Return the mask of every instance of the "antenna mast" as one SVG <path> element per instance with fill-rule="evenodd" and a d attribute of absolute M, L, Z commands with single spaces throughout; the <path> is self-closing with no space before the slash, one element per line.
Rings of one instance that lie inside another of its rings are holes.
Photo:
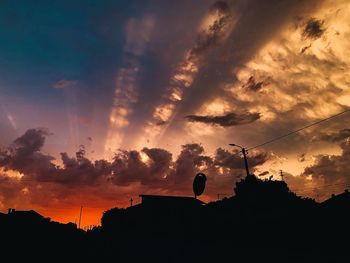
<path fill-rule="evenodd" d="M 83 206 L 81 206 L 80 211 L 79 221 L 78 225 L 78 229 L 80 229 L 81 220 L 82 214 Z"/>
<path fill-rule="evenodd" d="M 280 175 L 283 182 L 284 180 L 284 175 L 282 170 L 280 170 Z"/>

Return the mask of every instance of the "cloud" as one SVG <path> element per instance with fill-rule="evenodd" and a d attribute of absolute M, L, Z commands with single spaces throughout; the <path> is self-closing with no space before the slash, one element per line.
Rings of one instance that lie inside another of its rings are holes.
<path fill-rule="evenodd" d="M 166 124 L 167 124 L 167 122 L 163 120 L 158 120 L 156 123 L 157 126 L 162 126 Z"/>
<path fill-rule="evenodd" d="M 55 165 L 50 162 L 54 159 L 52 156 L 43 154 L 40 152 L 45 142 L 45 136 L 49 135 L 48 130 L 44 129 L 30 129 L 25 132 L 25 134 L 15 140 L 11 146 L 7 149 L 2 149 L 0 152 L 0 167 L 3 167 L 5 169 L 10 169 L 18 171 L 24 174 L 29 177 L 45 174 L 55 170 Z"/>
<path fill-rule="evenodd" d="M 112 163 L 111 164 L 111 168 L 113 173 L 112 180 L 115 185 L 128 185 L 137 182 L 149 186 L 158 187 L 165 182 L 165 178 L 169 172 L 172 159 L 172 154 L 164 149 L 154 148 L 143 148 L 140 152 L 133 150 L 129 151 L 121 150 L 116 154 Z"/>
<path fill-rule="evenodd" d="M 326 184 L 344 183 L 342 184 L 346 185 L 350 183 L 350 178 L 347 176 L 350 169 L 350 140 L 341 143 L 340 146 L 342 150 L 341 155 L 333 155 L 323 154 L 315 156 L 316 159 L 314 164 L 309 166 L 304 169 L 303 175 L 310 175 L 316 179 L 323 179 Z"/>
<path fill-rule="evenodd" d="M 228 1 L 231 12 L 230 15 L 235 22 L 233 27 L 226 31 L 219 45 L 211 45 L 210 52 L 206 52 L 199 67 L 191 88 L 196 90 L 196 96 L 191 93 L 183 95 L 181 109 L 177 112 L 178 116 L 186 115 L 190 112 L 194 112 L 211 100 L 217 96 L 226 96 L 225 91 L 228 85 L 236 82 L 237 80 L 235 73 L 237 69 L 243 66 L 251 59 L 270 41 L 284 29 L 285 25 L 292 22 L 297 15 L 305 15 L 305 13 L 309 13 L 313 5 L 314 9 L 318 6 L 317 1 L 300 2 L 292 1 L 284 1 L 276 4 L 276 1 Z"/>
<path fill-rule="evenodd" d="M 53 163 L 54 157 L 44 154 L 40 151 L 44 145 L 46 136 L 50 134 L 47 129 L 31 129 L 26 131 L 24 135 L 15 140 L 9 148 L 1 150 L 0 155 L 0 167 L 6 170 L 13 170 L 24 174 L 23 179 L 26 180 L 31 180 L 39 182 L 50 182 L 59 183 L 67 185 L 72 185 L 76 184 L 85 185 L 94 184 L 98 178 L 109 174 L 110 170 L 109 163 L 104 160 L 99 160 L 92 162 L 85 157 L 85 150 L 83 146 L 76 152 L 76 156 L 71 158 L 67 153 L 61 153 L 61 159 L 63 164 L 62 168 Z"/>
<path fill-rule="evenodd" d="M 169 179 L 178 185 L 179 183 L 188 185 L 193 178 L 195 174 L 199 171 L 199 166 L 204 165 L 202 166 L 208 167 L 212 163 L 212 159 L 208 156 L 204 156 L 204 150 L 203 146 L 199 144 L 194 143 L 192 144 L 187 144 L 182 146 L 182 150 L 174 164 L 174 169 L 170 175 Z"/>
<path fill-rule="evenodd" d="M 306 24 L 303 30 L 302 35 L 305 38 L 316 39 L 321 37 L 325 31 L 326 30 L 324 27 L 324 21 L 322 20 L 318 20 L 314 18 L 310 18 L 306 23 Z"/>
<path fill-rule="evenodd" d="M 304 168 L 303 172 L 298 176 L 294 176 L 290 174 L 286 173 L 284 178 L 292 190 L 293 191 L 302 196 L 307 196 L 315 198 L 319 201 L 329 198 L 331 194 L 342 192 L 349 187 L 350 182 L 350 178 L 347 176 L 350 169 L 350 140 L 341 142 L 340 146 L 342 151 L 339 155 L 331 154 L 320 154 L 312 157 L 315 159 L 314 163 Z"/>
<path fill-rule="evenodd" d="M 29 129 L 6 149 L 0 149 L 0 193 L 0 202 L 9 203 L 16 201 L 21 202 L 25 199 L 29 202 L 36 203 L 44 203 L 49 201 L 42 200 L 45 195 L 59 202 L 74 198 L 78 190 L 82 195 L 94 192 L 101 198 L 112 198 L 111 196 L 119 195 L 118 189 L 130 187 L 128 191 L 152 191 L 156 193 L 191 194 L 192 190 L 192 181 L 197 172 L 205 172 L 208 176 L 209 195 L 215 195 L 220 187 L 228 188 L 224 176 L 230 175 L 233 179 L 238 177 L 243 169 L 243 159 L 236 152 L 232 153 L 220 147 L 213 156 L 207 155 L 203 146 L 196 143 L 182 145 L 182 150 L 177 158 L 173 158 L 173 154 L 164 149 L 146 147 L 139 151 L 133 150 L 119 150 L 111 161 L 103 159 L 92 161 L 86 157 L 85 148 L 82 144 L 73 158 L 64 152 L 60 153 L 62 165 L 56 165 L 52 156 L 42 153 L 41 151 L 50 132 L 45 129 Z M 249 163 L 252 173 L 256 167 L 262 164 L 268 159 L 267 154 L 254 152 L 249 157 Z M 104 193 L 104 189 L 113 189 Z M 14 172 L 17 176 L 11 176 Z M 21 173 L 18 177 L 16 173 Z"/>
<path fill-rule="evenodd" d="M 171 124 L 177 112 L 178 107 L 182 105 L 182 99 L 185 94 L 187 89 L 191 88 L 193 82 L 197 75 L 199 67 L 206 62 L 206 56 L 212 52 L 212 50 L 219 46 L 224 42 L 237 20 L 230 11 L 229 5 L 225 1 L 220 1 L 213 4 L 202 18 L 202 21 L 194 34 L 195 40 L 186 50 L 182 51 L 181 60 L 177 62 L 175 67 L 168 73 L 164 76 L 169 76 L 168 82 L 162 95 L 162 99 L 156 102 L 151 115 L 151 120 L 146 123 L 141 135 L 145 138 L 151 138 L 151 141 L 159 140 L 167 129 L 168 125 L 161 127 L 158 123 L 166 122 Z M 184 37 L 180 36 L 181 40 Z"/>
<path fill-rule="evenodd" d="M 41 180 L 46 180 L 66 185 L 75 185 L 79 186 L 90 185 L 96 185 L 102 182 L 103 183 L 106 177 L 111 174 L 110 162 L 103 160 L 97 160 L 93 162 L 85 157 L 85 148 L 80 148 L 76 153 L 76 157 L 69 157 L 67 153 L 61 153 L 61 159 L 63 163 L 63 168 L 57 168 L 52 176 L 47 176 Z"/>
<path fill-rule="evenodd" d="M 243 86 L 243 88 L 249 90 L 254 91 L 258 91 L 265 85 L 264 81 L 260 81 L 256 82 L 255 78 L 252 76 L 250 76 L 248 80 Z"/>
<path fill-rule="evenodd" d="M 230 12 L 230 8 L 226 1 L 218 1 L 212 5 L 210 9 L 210 13 L 217 16 L 216 20 L 207 29 L 202 31 L 197 37 L 196 45 L 189 52 L 191 56 L 197 56 L 204 52 L 213 46 L 215 46 L 224 36 L 225 31 L 227 27 L 230 23 L 232 18 Z"/>
<path fill-rule="evenodd" d="M 216 11 L 221 13 L 224 14 L 228 14 L 230 12 L 230 8 L 227 2 L 225 1 L 218 1 L 214 3 L 210 8 L 210 12 L 216 12 Z"/>
<path fill-rule="evenodd" d="M 260 113 L 254 112 L 255 113 L 246 112 L 238 114 L 238 113 L 231 112 L 221 116 L 205 116 L 193 115 L 189 115 L 185 117 L 188 121 L 193 122 L 199 122 L 218 125 L 223 127 L 227 127 L 241 125 L 251 123 L 259 119 L 260 119 Z"/>
<path fill-rule="evenodd" d="M 310 44 L 307 46 L 302 47 L 301 51 L 299 52 L 302 53 L 303 53 L 310 48 L 311 48 L 312 45 Z"/>
<path fill-rule="evenodd" d="M 214 126 L 207 129 L 216 137 L 206 142 L 212 147 L 230 137 L 238 138 L 243 145 L 256 145 L 289 132 L 295 128 L 303 127 L 308 124 L 328 117 L 344 110 L 349 106 L 349 60 L 343 55 L 348 53 L 349 39 L 348 7 L 344 4 L 337 4 L 335 8 L 330 8 L 333 4 L 329 1 L 325 1 L 325 6 L 321 1 L 314 8 L 308 5 L 301 8 L 295 8 L 302 13 L 290 16 L 295 10 L 288 14 L 286 18 L 286 23 L 277 28 L 264 45 L 258 47 L 250 57 L 236 65 L 235 55 L 244 54 L 245 48 L 248 50 L 252 47 L 246 43 L 242 53 L 233 47 L 239 44 L 230 41 L 231 51 L 225 54 L 225 59 L 219 61 L 216 56 L 209 60 L 205 72 L 198 74 L 201 78 L 195 81 L 198 93 L 187 101 L 183 100 L 183 116 L 189 115 L 187 110 L 191 109 L 190 114 L 208 122 L 212 119 L 205 117 L 223 116 L 228 112 L 235 112 L 239 109 L 260 113 L 259 121 L 254 122 L 250 125 L 235 127 L 235 129 L 218 129 Z M 322 147 L 319 143 L 309 144 L 313 137 L 320 133 L 319 126 L 310 128 L 276 143 L 265 145 L 266 149 L 273 149 L 276 154 L 283 156 L 297 156 L 296 149 L 300 152 L 308 152 L 318 150 Z M 320 29 L 325 29 L 325 24 L 329 25 L 320 38 L 315 41 L 309 39 L 305 40 L 301 36 L 304 30 L 304 26 L 300 26 L 300 17 L 313 17 L 319 17 L 324 23 Z M 344 125 L 348 120 L 345 115 L 328 123 L 327 134 L 333 134 L 338 129 L 344 129 Z M 186 123 L 186 132 L 198 129 L 200 123 Z M 311 43 L 313 44 L 304 54 L 300 54 L 300 48 Z M 200 134 L 196 137 L 205 140 L 210 132 Z M 250 88 L 260 88 L 260 92 L 248 92 Z M 225 70 L 233 65 L 235 67 L 226 75 Z M 345 131 L 334 140 L 347 135 Z M 300 169 L 308 163 L 299 163 Z M 230 74 L 237 78 L 224 78 Z M 254 32 L 259 35 L 255 27 L 251 27 Z M 262 86 L 254 86 L 258 83 L 263 81 Z M 237 36 L 237 43 L 241 43 L 241 39 Z M 232 34 L 239 28 L 239 22 Z M 268 78 L 268 85 L 263 84 Z M 229 60 L 232 64 L 224 64 Z M 201 101 L 196 106 L 196 100 Z M 204 78 L 205 73 L 209 77 Z M 332 123 L 338 123 L 337 127 Z M 241 19 L 245 18 L 243 13 Z"/>
<path fill-rule="evenodd" d="M 76 80 L 71 80 L 63 79 L 61 80 L 60 80 L 53 84 L 53 88 L 58 89 L 66 89 L 74 87 L 78 84 L 78 81 Z"/>
<path fill-rule="evenodd" d="M 244 163 L 243 158 L 239 153 L 238 151 L 230 152 L 227 150 L 220 148 L 219 147 L 216 151 L 214 160 L 214 164 L 219 166 L 222 167 L 233 169 L 245 169 L 244 167 Z M 260 152 L 253 152 L 248 158 L 248 164 L 251 169 L 253 170 L 249 172 L 254 172 L 255 167 L 263 164 L 268 160 L 268 156 L 266 153 Z"/>
<path fill-rule="evenodd" d="M 299 162 L 303 162 L 307 159 L 305 158 L 306 154 L 304 153 L 303 153 L 298 156 L 298 160 Z"/>
<path fill-rule="evenodd" d="M 313 140 L 319 140 L 332 142 L 336 142 L 343 141 L 349 138 L 350 136 L 350 129 L 346 128 L 348 129 L 343 129 L 337 132 L 323 133 L 320 134 L 316 136 Z"/>

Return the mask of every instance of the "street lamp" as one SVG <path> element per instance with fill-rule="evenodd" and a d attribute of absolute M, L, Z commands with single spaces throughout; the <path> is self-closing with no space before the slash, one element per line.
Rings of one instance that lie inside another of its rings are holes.
<path fill-rule="evenodd" d="M 230 146 L 234 146 L 240 148 L 244 158 L 244 162 L 247 176 L 251 175 L 250 174 L 249 171 L 247 158 L 246 153 L 246 149 L 243 147 L 236 144 L 229 144 Z"/>

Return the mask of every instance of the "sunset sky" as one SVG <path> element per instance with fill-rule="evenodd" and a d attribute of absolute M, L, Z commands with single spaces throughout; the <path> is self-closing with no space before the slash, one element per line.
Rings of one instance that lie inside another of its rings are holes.
<path fill-rule="evenodd" d="M 43 215 L 61 222 L 73 222 L 78 219 L 80 206 L 84 206 L 82 225 L 98 224 L 103 211 L 112 207 L 128 207 L 131 196 L 137 204 L 140 194 L 192 195 L 192 181 L 196 173 L 202 171 L 208 176 L 206 191 L 199 199 L 210 201 L 233 194 L 234 183 L 245 175 L 242 158 L 229 143 L 235 143 L 250 148 L 296 129 L 346 110 L 350 107 L 350 3 L 346 0 L 232 0 L 225 1 L 203 0 L 180 0 L 174 1 L 152 0 L 81 0 L 67 1 L 26 0 L 6 1 L 0 2 L 0 211 L 6 212 L 9 207 L 26 210 L 34 209 Z M 284 171 L 284 178 L 291 189 L 301 195 L 323 200 L 350 187 L 350 112 L 296 134 L 250 151 L 248 155 L 251 172 L 263 179 L 271 177 L 280 180 L 280 170 Z"/>

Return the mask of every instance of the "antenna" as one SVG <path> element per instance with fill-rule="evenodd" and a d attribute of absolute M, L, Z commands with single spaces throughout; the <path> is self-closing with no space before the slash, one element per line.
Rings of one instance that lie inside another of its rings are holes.
<path fill-rule="evenodd" d="M 284 181 L 284 177 L 283 170 L 280 170 L 280 174 L 282 181 Z"/>
<path fill-rule="evenodd" d="M 132 207 L 133 203 L 133 198 L 131 196 L 130 201 L 130 207 Z"/>
<path fill-rule="evenodd" d="M 82 214 L 83 206 L 81 206 L 80 211 L 79 221 L 78 225 L 78 229 L 80 229 L 81 220 Z"/>

